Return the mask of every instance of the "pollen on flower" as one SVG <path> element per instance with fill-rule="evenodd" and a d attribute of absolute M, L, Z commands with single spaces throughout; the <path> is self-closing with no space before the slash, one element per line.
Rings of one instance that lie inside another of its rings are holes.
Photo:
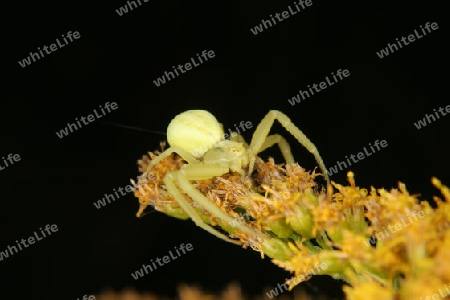
<path fill-rule="evenodd" d="M 407 292 L 408 287 L 423 295 L 433 295 L 439 288 L 450 284 L 450 251 L 450 189 L 433 177 L 432 182 L 444 198 L 434 197 L 436 209 L 417 195 L 410 194 L 403 183 L 398 183 L 397 188 L 388 189 L 371 187 L 365 188 L 357 186 L 354 172 L 348 172 L 348 184 L 340 184 L 333 182 L 325 188 L 316 182 L 318 175 L 313 171 L 307 171 L 297 164 L 278 164 L 271 158 L 265 161 L 257 156 L 255 163 L 255 172 L 251 175 L 243 175 L 233 172 L 209 179 L 191 181 L 192 186 L 230 218 L 223 220 L 192 199 L 180 188 L 181 194 L 189 205 L 194 208 L 204 222 L 241 243 L 242 247 L 258 251 L 263 259 L 266 255 L 278 266 L 294 274 L 287 282 L 290 289 L 316 274 L 324 274 L 343 279 L 348 285 L 344 290 L 349 299 L 409 299 L 415 294 Z M 142 173 L 137 182 L 132 181 L 140 205 L 137 215 L 141 216 L 147 205 L 176 218 L 189 219 L 188 215 L 168 191 L 164 183 L 165 176 L 170 172 L 179 170 L 187 162 L 175 154 L 168 156 L 153 167 L 149 173 L 144 173 L 151 161 L 161 153 L 156 151 L 148 154 L 138 161 L 139 169 Z M 327 268 L 319 272 L 314 271 L 318 264 L 326 264 Z"/>

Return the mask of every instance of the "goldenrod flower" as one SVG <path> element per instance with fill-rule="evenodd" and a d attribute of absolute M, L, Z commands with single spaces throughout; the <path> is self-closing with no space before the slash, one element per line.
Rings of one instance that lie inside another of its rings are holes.
<path fill-rule="evenodd" d="M 332 182 L 325 190 L 314 181 L 319 174 L 306 171 L 297 164 L 285 166 L 276 164 L 272 158 L 265 162 L 257 157 L 255 164 L 255 174 L 251 176 L 231 172 L 213 179 L 193 181 L 193 186 L 235 222 L 225 221 L 201 207 L 181 190 L 182 195 L 206 223 L 219 228 L 231 238 L 238 240 L 243 247 L 249 247 L 273 259 L 274 263 L 292 273 L 293 277 L 287 281 L 290 289 L 314 275 L 324 274 L 343 279 L 348 285 L 343 287 L 348 299 L 406 299 L 432 296 L 450 285 L 450 230 L 450 190 L 434 177 L 432 183 L 441 191 L 444 200 L 435 196 L 436 208 L 408 192 L 404 184 L 399 183 L 396 190 L 357 187 L 353 172 L 348 173 L 349 186 Z M 157 210 L 178 218 L 185 219 L 189 217 L 166 191 L 163 178 L 167 173 L 179 169 L 185 163 L 178 155 L 171 155 L 154 166 L 150 174 L 152 178 L 140 178 L 135 186 L 135 194 L 140 204 L 139 217 L 148 204 Z M 150 153 L 139 162 L 142 171 L 158 153 Z"/>

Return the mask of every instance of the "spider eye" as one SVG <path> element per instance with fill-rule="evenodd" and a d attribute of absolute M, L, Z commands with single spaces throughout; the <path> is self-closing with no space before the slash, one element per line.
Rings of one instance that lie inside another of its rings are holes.
<path fill-rule="evenodd" d="M 206 152 L 223 139 L 224 133 L 222 126 L 212 114 L 205 110 L 188 110 L 178 115 L 172 120 L 167 129 L 167 138 L 170 146 L 178 147 L 188 152 L 192 155 L 197 158 L 201 157 Z"/>

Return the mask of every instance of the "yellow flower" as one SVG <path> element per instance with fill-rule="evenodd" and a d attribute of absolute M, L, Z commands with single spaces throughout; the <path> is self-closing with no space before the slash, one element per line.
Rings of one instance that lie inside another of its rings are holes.
<path fill-rule="evenodd" d="M 348 300 L 362 300 L 360 299 L 369 300 L 392 300 L 396 299 L 391 289 L 382 286 L 374 282 L 368 282 L 357 286 L 353 288 L 348 286 L 344 286 L 343 289 L 345 293 Z"/>
<path fill-rule="evenodd" d="M 224 221 L 202 208 L 182 191 L 182 195 L 206 223 L 220 228 L 232 238 L 237 238 L 244 248 L 249 247 L 261 253 L 261 257 L 269 256 L 276 265 L 292 273 L 293 277 L 287 281 L 290 289 L 314 275 L 324 274 L 345 280 L 350 286 L 343 287 L 348 299 L 406 299 L 433 296 L 450 285 L 450 210 L 450 189 L 433 177 L 432 184 L 442 192 L 443 200 L 435 196 L 436 208 L 410 194 L 403 183 L 398 183 L 398 188 L 389 190 L 372 188 L 368 189 L 357 186 L 352 172 L 347 173 L 349 185 L 342 185 L 334 182 L 324 190 L 315 182 L 316 172 L 307 172 L 297 164 L 285 166 L 277 164 L 271 158 L 266 162 L 257 157 L 255 164 L 256 174 L 249 176 L 230 172 L 214 179 L 194 181 L 192 185 L 241 227 L 237 228 L 230 220 Z M 140 177 L 135 185 L 135 195 L 139 200 L 139 217 L 148 205 L 171 216 L 184 219 L 189 217 L 167 192 L 163 180 L 167 173 L 178 169 L 185 163 L 178 155 L 171 155 L 153 167 L 152 171 L 146 178 Z M 149 163 L 159 152 L 154 152 L 139 161 L 140 171 L 145 170 Z"/>

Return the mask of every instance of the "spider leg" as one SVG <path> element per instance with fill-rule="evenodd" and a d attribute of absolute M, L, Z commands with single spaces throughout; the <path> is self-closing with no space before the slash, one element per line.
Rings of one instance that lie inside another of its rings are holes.
<path fill-rule="evenodd" d="M 207 198 L 190 183 L 189 180 L 200 180 L 205 179 L 205 175 L 208 175 L 210 178 L 221 175 L 228 172 L 228 168 L 225 168 L 218 165 L 201 165 L 202 166 L 194 165 L 184 165 L 181 170 L 177 175 L 178 182 L 181 189 L 186 192 L 193 201 L 201 205 L 206 210 L 222 220 L 235 225 L 234 227 L 245 232 L 249 234 L 254 235 L 255 233 L 247 227 L 243 225 L 239 224 L 235 224 L 236 220 L 228 215 L 224 212 L 216 205 Z M 205 170 L 205 166 L 208 166 L 209 170 Z"/>
<path fill-rule="evenodd" d="M 290 164 L 295 163 L 294 157 L 293 156 L 289 145 L 285 139 L 285 138 L 278 134 L 274 134 L 276 135 L 271 135 L 267 136 L 267 137 L 258 152 L 258 153 L 263 152 L 263 151 L 277 143 L 282 154 L 287 164 Z"/>
<path fill-rule="evenodd" d="M 230 171 L 228 168 L 217 165 L 188 165 L 183 166 L 180 171 L 174 172 L 175 179 L 179 186 L 193 201 L 218 218 L 230 224 L 237 229 L 241 230 L 252 235 L 256 234 L 246 226 L 239 223 L 220 209 L 217 205 L 207 198 L 188 181 L 191 180 L 202 180 L 211 178 L 222 175 Z M 238 242 L 229 238 L 211 226 L 207 224 L 201 219 L 193 208 L 189 207 L 186 211 L 192 218 L 196 225 L 224 240 L 232 243 L 240 245 L 240 242 Z M 184 198 L 179 199 L 189 205 Z"/>
<path fill-rule="evenodd" d="M 160 161 L 174 153 L 176 153 L 189 163 L 192 164 L 197 164 L 201 162 L 195 158 L 190 154 L 186 151 L 177 147 L 169 147 L 169 148 L 152 160 L 151 161 L 146 171 L 145 170 L 145 174 L 149 172 L 152 168 L 154 166 L 160 162 Z"/>
<path fill-rule="evenodd" d="M 183 210 L 187 213 L 195 224 L 205 230 L 217 237 L 227 242 L 239 245 L 241 244 L 240 242 L 229 238 L 229 237 L 204 222 L 195 210 L 187 201 L 179 190 L 175 183 L 177 182 L 179 177 L 184 178 L 183 173 L 180 171 L 169 172 L 165 177 L 164 180 L 167 190 L 174 198 L 178 203 Z M 208 199 L 205 200 L 209 201 Z"/>
<path fill-rule="evenodd" d="M 287 116 L 281 112 L 276 110 L 271 110 L 261 121 L 258 125 L 253 135 L 251 143 L 249 147 L 249 151 L 253 154 L 250 158 L 249 172 L 253 171 L 254 164 L 256 157 L 255 157 L 261 150 L 268 136 L 270 130 L 273 124 L 275 119 L 277 119 L 283 127 L 297 139 L 309 152 L 313 154 L 326 179 L 328 184 L 330 183 L 327 170 L 319 153 L 316 147 L 303 133 L 299 128 L 298 129 Z"/>

